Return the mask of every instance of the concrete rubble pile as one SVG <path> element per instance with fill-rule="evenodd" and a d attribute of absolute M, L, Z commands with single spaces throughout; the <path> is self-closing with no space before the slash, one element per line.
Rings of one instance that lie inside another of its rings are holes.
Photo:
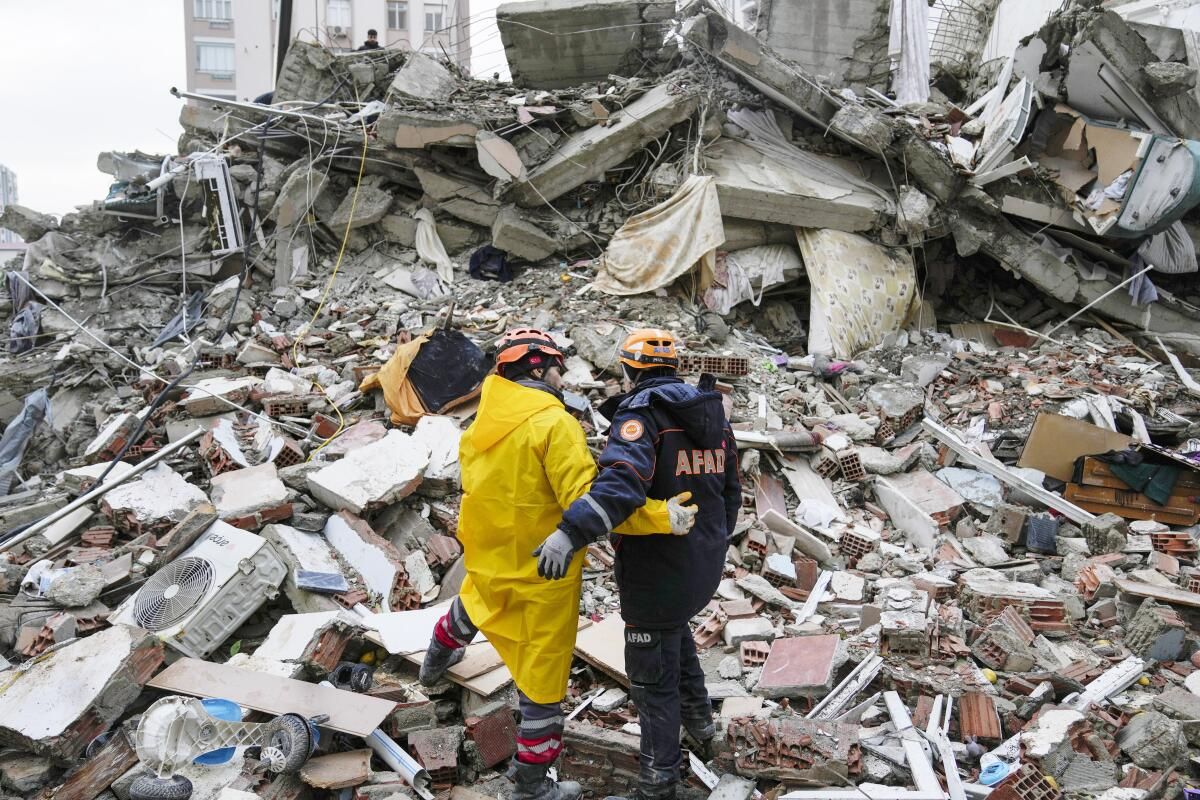
<path fill-rule="evenodd" d="M 1196 241 L 1200 225 L 1200 35 L 1161 3 L 867 2 L 761 3 L 756 29 L 744 30 L 708 2 L 537 0 L 500 6 L 497 18 L 515 82 L 472 80 L 430 55 L 390 50 L 346 54 L 293 42 L 269 104 L 187 97 L 178 154 L 102 153 L 97 165 L 114 179 L 107 196 L 60 220 L 10 205 L 0 222 L 30 242 L 23 267 L 6 275 L 10 334 L 0 388 L 0 797 L 145 798 L 150 774 L 197 798 L 353 796 L 358 799 L 507 797 L 517 706 L 511 674 L 484 640 L 433 689 L 416 681 L 424 647 L 466 574 L 456 528 L 459 501 L 458 438 L 472 418 L 494 339 L 517 324 L 549 330 L 569 352 L 566 399 L 597 449 L 607 428 L 598 403 L 619 391 L 614 350 L 631 327 L 671 328 L 684 343 L 683 372 L 716 374 L 739 445 L 744 505 L 716 597 L 692 625 L 718 722 L 713 752 L 691 756 L 684 797 L 1032 800 L 1191 797 L 1200 772 L 1200 384 L 1188 366 L 1200 352 Z M 636 788 L 639 749 L 609 543 L 589 547 L 559 774 L 602 796 Z"/>

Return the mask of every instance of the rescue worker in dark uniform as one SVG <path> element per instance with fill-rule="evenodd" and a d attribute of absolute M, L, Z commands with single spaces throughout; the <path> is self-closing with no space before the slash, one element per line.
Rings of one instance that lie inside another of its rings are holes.
<path fill-rule="evenodd" d="M 673 335 L 663 330 L 637 330 L 623 343 L 619 357 L 631 390 L 606 402 L 601 411 L 612 423 L 597 477 L 588 491 L 565 511 L 561 523 L 539 550 L 539 573 L 553 577 L 577 550 L 610 533 L 616 556 L 614 568 L 625 626 L 625 662 L 641 730 L 641 765 L 637 797 L 646 799 L 674 798 L 683 771 L 680 726 L 703 748 L 714 735 L 710 702 L 688 622 L 710 602 L 722 575 L 729 540 L 742 502 L 735 443 L 713 376 L 704 375 L 694 387 L 677 378 L 678 358 Z M 611 531 L 650 498 L 666 499 L 688 494 L 699 510 L 688 535 L 622 536 Z"/>

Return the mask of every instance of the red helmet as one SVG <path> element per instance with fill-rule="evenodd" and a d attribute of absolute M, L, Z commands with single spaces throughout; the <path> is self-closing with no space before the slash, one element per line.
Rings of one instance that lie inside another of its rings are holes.
<path fill-rule="evenodd" d="M 540 330 L 531 328 L 516 328 L 508 331 L 497 342 L 496 364 L 499 366 L 518 362 L 532 354 L 543 354 L 553 358 L 562 364 L 564 355 L 561 349 L 548 334 Z"/>

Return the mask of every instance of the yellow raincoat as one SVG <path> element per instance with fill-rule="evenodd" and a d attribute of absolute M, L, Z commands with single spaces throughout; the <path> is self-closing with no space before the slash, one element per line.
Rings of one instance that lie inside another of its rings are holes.
<path fill-rule="evenodd" d="M 459 447 L 463 495 L 457 535 L 463 546 L 467 574 L 460 593 L 465 610 L 502 657 L 520 690 L 536 703 L 554 703 L 564 697 L 576 636 L 584 551 L 577 552 L 564 579 L 552 581 L 539 577 L 533 551 L 554 531 L 565 509 L 588 490 L 597 472 L 580 425 L 551 394 L 492 375 L 484 381 L 478 416 L 464 433 Z M 668 532 L 670 525 L 665 502 L 651 500 L 617 530 L 622 533 L 643 534 Z"/>

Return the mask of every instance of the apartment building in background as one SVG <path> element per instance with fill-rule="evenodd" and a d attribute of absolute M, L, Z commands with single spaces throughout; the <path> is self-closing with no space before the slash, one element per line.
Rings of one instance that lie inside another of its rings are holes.
<path fill-rule="evenodd" d="M 282 0 L 183 0 L 184 8 L 188 90 L 228 99 L 251 100 L 273 88 L 277 57 L 276 42 Z M 468 70 L 470 65 L 469 0 L 291 0 L 291 31 L 287 43 L 296 38 L 318 42 L 338 52 L 352 52 L 365 41 L 368 29 L 376 29 L 382 46 L 418 50 L 440 57 L 446 55 Z"/>
<path fill-rule="evenodd" d="M 16 173 L 0 163 L 0 214 L 7 205 L 18 204 Z M 0 245 L 21 245 L 24 241 L 11 231 L 0 228 Z"/>

